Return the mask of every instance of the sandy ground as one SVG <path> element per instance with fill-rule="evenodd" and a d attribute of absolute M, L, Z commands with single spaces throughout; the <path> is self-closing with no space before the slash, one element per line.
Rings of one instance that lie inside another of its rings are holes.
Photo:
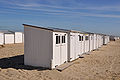
<path fill-rule="evenodd" d="M 81 58 L 73 62 L 74 64 L 68 68 L 61 72 L 60 72 L 56 70 L 50 70 L 43 68 L 38 68 L 27 66 L 24 65 L 23 60 L 24 59 L 23 56 L 24 56 L 23 53 L 24 53 L 23 44 L 6 45 L 4 48 L 0 48 L 0 80 L 120 80 L 120 39 L 119 41 L 111 42 L 107 45 L 106 46 L 102 46 L 99 50 L 91 52 L 91 54 L 89 55 L 84 55 L 84 58 Z"/>

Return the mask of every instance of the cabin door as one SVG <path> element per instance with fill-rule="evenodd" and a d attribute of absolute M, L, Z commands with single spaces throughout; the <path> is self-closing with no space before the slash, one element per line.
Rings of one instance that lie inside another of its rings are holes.
<path fill-rule="evenodd" d="M 60 48 L 61 44 L 60 43 L 60 34 L 55 33 L 54 37 L 55 36 L 56 37 L 52 39 L 55 39 L 52 41 L 54 41 L 53 54 L 53 58 L 55 67 L 60 65 L 60 55 L 61 57 L 60 52 L 61 51 Z"/>
<path fill-rule="evenodd" d="M 70 61 L 74 60 L 75 58 L 76 53 L 75 48 L 76 44 L 75 43 L 75 35 L 71 33 L 70 36 Z"/>
<path fill-rule="evenodd" d="M 54 44 L 55 46 L 53 50 L 54 50 L 53 54 L 53 58 L 55 66 L 58 66 L 62 64 L 67 61 L 67 34 L 65 33 L 58 33 L 56 32 L 54 36 L 56 37 L 53 39 L 56 39 L 52 41 L 56 42 Z"/>
<path fill-rule="evenodd" d="M 82 40 L 83 36 L 80 34 L 78 37 L 78 46 L 79 54 L 80 56 L 83 52 L 82 50 L 83 44 L 82 46 L 83 41 L 82 43 L 83 39 Z"/>
<path fill-rule="evenodd" d="M 61 33 L 60 35 L 61 39 L 60 43 L 61 41 L 60 50 L 60 55 L 61 59 L 60 63 L 63 64 L 65 62 L 67 62 L 67 35 L 64 33 Z"/>
<path fill-rule="evenodd" d="M 89 51 L 92 51 L 93 45 L 93 38 L 91 34 L 89 37 L 90 42 L 89 40 Z"/>

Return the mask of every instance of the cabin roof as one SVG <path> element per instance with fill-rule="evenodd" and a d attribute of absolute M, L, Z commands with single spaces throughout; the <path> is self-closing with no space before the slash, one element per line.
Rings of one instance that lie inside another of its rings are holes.
<path fill-rule="evenodd" d="M 106 34 L 96 33 L 89 32 L 81 31 L 74 30 L 64 29 L 57 28 L 49 27 L 43 27 L 31 25 L 26 24 L 22 24 L 27 27 L 31 27 L 41 29 L 47 30 L 55 32 L 65 32 L 66 33 L 71 32 L 83 34 L 95 34 L 107 36 Z"/>
<path fill-rule="evenodd" d="M 67 32 L 65 33 L 70 32 L 79 33 L 83 33 L 82 32 L 73 30 L 65 29 L 56 28 L 50 27 L 47 28 L 45 27 L 33 26 L 34 25 L 23 24 L 24 26 L 36 28 L 41 29 L 53 31 L 58 32 Z"/>
<path fill-rule="evenodd" d="M 25 24 L 23 24 L 24 26 L 36 28 L 41 29 L 52 31 L 59 32 L 68 32 L 68 30 L 55 28 L 48 28 L 44 27 L 36 26 Z"/>

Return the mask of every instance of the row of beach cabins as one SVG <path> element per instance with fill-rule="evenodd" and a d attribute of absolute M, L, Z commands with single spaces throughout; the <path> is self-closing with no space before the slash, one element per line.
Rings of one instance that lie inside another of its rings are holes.
<path fill-rule="evenodd" d="M 119 39 L 119 37 L 115 36 L 113 36 L 102 34 L 86 32 L 77 31 L 73 30 L 60 29 L 54 28 L 48 28 L 35 26 L 31 25 L 23 24 L 24 26 L 24 33 L 22 32 L 17 32 L 6 30 L 1 30 L 0 33 L 0 45 L 10 44 L 23 43 L 24 43 L 24 64 L 27 65 L 39 67 L 44 67 L 48 68 L 53 69 L 62 64 L 73 61 L 77 59 L 83 55 L 84 54 L 88 54 L 92 51 L 99 49 L 102 45 L 106 45 L 111 41 L 109 40 L 115 41 Z"/>
<path fill-rule="evenodd" d="M 6 30 L 0 30 L 0 45 L 11 44 L 20 43 L 24 43 L 24 33 L 22 32 L 17 32 Z"/>
<path fill-rule="evenodd" d="M 110 41 L 111 40 L 117 40 L 120 38 L 116 36 L 113 36 L 102 34 L 86 32 L 77 31 L 73 30 L 60 29 L 54 28 L 48 28 L 35 26 L 31 25 L 23 24 L 24 26 L 24 60 L 24 64 L 27 65 L 39 67 L 44 67 L 48 68 L 53 69 L 62 64 L 73 61 L 77 59 L 82 56 L 82 55 L 86 53 L 87 55 L 89 52 L 89 55 L 91 51 L 99 49 L 103 45 L 107 45 Z"/>

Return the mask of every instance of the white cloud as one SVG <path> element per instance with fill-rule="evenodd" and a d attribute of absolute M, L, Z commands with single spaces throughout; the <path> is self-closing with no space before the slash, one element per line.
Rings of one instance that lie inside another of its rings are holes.
<path fill-rule="evenodd" d="M 31 7 L 36 8 L 45 7 L 50 8 L 63 9 L 74 10 L 78 9 L 77 10 L 79 9 L 80 11 L 81 9 L 86 10 L 96 10 L 99 11 L 97 10 L 104 11 L 120 11 L 120 6 L 112 5 L 114 6 L 84 6 L 86 5 L 82 6 L 70 7 L 65 6 L 67 7 L 60 6 L 50 5 L 45 4 L 31 3 L 24 4 L 22 3 L 15 3 L 14 5 L 21 7 Z"/>
<path fill-rule="evenodd" d="M 72 0 L 71 2 L 70 0 L 71 5 L 74 4 L 75 5 L 76 3 L 76 6 L 70 7 L 65 6 L 67 7 L 63 6 L 58 5 L 60 6 L 56 5 L 58 6 L 54 5 L 42 4 L 35 2 L 37 0 L 31 0 L 25 3 L 23 2 L 18 1 L 20 2 L 16 1 L 18 0 L 14 1 L 10 1 L 12 2 L 5 0 L 4 1 L 0 1 L 1 2 L 12 5 L 15 5 L 19 7 L 33 8 L 38 8 L 43 7 L 52 8 L 63 9 L 74 10 L 78 9 L 76 10 L 80 9 L 81 11 L 81 9 L 86 10 L 96 10 L 109 11 L 120 11 L 120 6 L 119 5 L 105 6 L 88 6 L 80 3 L 80 5 L 77 5 L 78 3 Z M 57 2 L 59 1 L 54 0 L 56 1 L 54 1 L 50 0 L 46 0 L 50 3 L 51 2 L 53 4 L 61 4 Z"/>
<path fill-rule="evenodd" d="M 51 5 L 39 4 L 34 2 L 33 4 L 32 2 L 26 3 L 21 3 L 16 1 L 16 2 L 3 1 L 1 2 L 5 2 L 5 3 L 10 5 L 14 5 L 17 7 L 11 6 L 9 6 L 9 8 L 16 9 L 32 10 L 33 10 L 37 12 L 42 11 L 46 12 L 44 13 L 46 14 L 61 15 L 73 16 L 74 14 L 78 16 L 88 16 L 99 17 L 114 18 L 120 18 L 120 15 L 111 14 L 113 15 L 109 14 L 101 14 L 97 13 L 99 14 L 94 13 L 90 13 L 84 12 L 81 11 L 81 13 L 79 10 L 75 11 L 71 11 L 74 10 L 78 9 L 82 10 L 80 9 L 87 10 L 95 10 L 96 11 L 101 10 L 106 12 L 107 11 L 120 11 L 120 7 L 118 6 L 109 6 L 95 7 L 90 7 L 92 6 L 88 7 L 90 6 L 84 7 L 80 6 L 74 7 L 69 7 L 57 6 Z M 56 4 L 56 2 L 52 2 L 52 4 Z"/>

